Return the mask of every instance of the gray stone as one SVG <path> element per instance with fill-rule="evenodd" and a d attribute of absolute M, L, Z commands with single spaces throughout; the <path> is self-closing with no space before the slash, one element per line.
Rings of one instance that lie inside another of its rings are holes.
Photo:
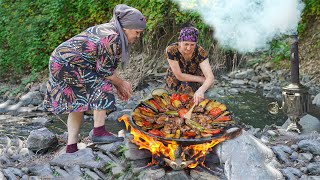
<path fill-rule="evenodd" d="M 85 176 L 89 176 L 89 177 L 85 179 L 99 180 L 101 180 L 103 179 L 99 177 L 101 176 L 99 176 L 94 172 L 89 169 L 86 168 L 84 174 L 85 172 Z"/>
<path fill-rule="evenodd" d="M 24 174 L 20 169 L 12 167 L 8 167 L 7 169 L 11 171 L 11 172 L 17 176 L 22 177 Z"/>
<path fill-rule="evenodd" d="M 169 180 L 189 180 L 190 178 L 186 173 L 185 171 L 181 170 L 179 171 L 173 171 L 166 173 L 166 178 Z"/>
<path fill-rule="evenodd" d="M 78 177 L 82 176 L 82 173 L 79 165 L 74 165 L 70 166 L 64 166 L 64 168 L 68 173 L 69 174 L 73 177 Z"/>
<path fill-rule="evenodd" d="M 200 171 L 193 169 L 190 171 L 190 175 L 192 179 L 199 180 L 220 180 L 220 178 L 216 176 L 203 171 Z"/>
<path fill-rule="evenodd" d="M 97 159 L 94 155 L 92 149 L 88 148 L 85 148 L 73 153 L 66 153 L 54 158 L 50 163 L 52 165 L 56 165 L 62 167 L 67 166 L 78 165 L 81 167 L 96 168 L 100 168 L 104 166 L 106 164 L 105 163 L 101 161 L 97 161 Z"/>
<path fill-rule="evenodd" d="M 37 176 L 49 178 L 53 178 L 54 176 L 53 177 L 53 172 L 49 164 L 47 163 L 43 164 L 41 164 L 30 166 L 28 167 L 30 172 Z"/>
<path fill-rule="evenodd" d="M 313 162 L 315 163 L 311 163 L 307 166 L 308 172 L 312 174 L 313 175 L 315 175 L 320 174 L 320 162 Z"/>
<path fill-rule="evenodd" d="M 141 172 L 140 173 L 138 177 L 139 180 L 147 180 L 145 179 L 152 180 L 157 180 L 164 177 L 165 175 L 165 170 L 162 168 L 156 169 L 154 170 L 149 168 L 149 169 L 146 170 Z"/>
<path fill-rule="evenodd" d="M 111 170 L 113 175 L 116 176 L 118 176 L 124 172 L 125 168 L 122 166 L 118 164 L 117 164 L 111 168 L 113 169 Z"/>
<path fill-rule="evenodd" d="M 313 155 L 310 153 L 300 153 L 298 157 L 298 159 L 303 161 L 308 162 L 313 158 Z"/>
<path fill-rule="evenodd" d="M 21 97 L 20 101 L 22 106 L 26 106 L 30 104 L 34 105 L 38 105 L 42 103 L 43 102 L 43 98 L 41 93 L 38 91 L 31 91 Z"/>
<path fill-rule="evenodd" d="M 55 166 L 57 167 L 54 167 L 54 173 L 58 174 L 59 175 L 58 178 L 69 179 L 71 179 L 71 176 L 64 170 L 59 167 Z"/>
<path fill-rule="evenodd" d="M 14 103 L 14 100 L 10 100 L 10 99 L 0 104 L 0 114 L 5 113 L 9 112 L 8 111 L 8 107 Z"/>
<path fill-rule="evenodd" d="M 242 135 L 236 138 L 225 141 L 222 143 L 218 144 L 216 149 L 220 149 L 216 151 L 218 155 L 222 164 L 224 164 L 225 175 L 229 179 L 262 179 L 266 180 L 283 179 L 281 172 L 276 169 L 273 165 L 273 161 L 275 158 L 273 152 L 258 139 L 253 136 L 246 131 L 242 131 Z"/>
<path fill-rule="evenodd" d="M 44 150 L 44 151 L 57 145 L 58 144 L 58 140 L 56 136 L 46 128 L 42 128 L 40 129 L 31 131 L 29 136 L 28 137 L 27 142 L 27 146 L 29 150 L 36 151 Z"/>
<path fill-rule="evenodd" d="M 6 180 L 4 179 L 6 179 L 2 171 L 2 169 L 0 169 L 0 179 Z"/>
<path fill-rule="evenodd" d="M 106 151 L 113 153 L 117 153 L 117 151 L 118 151 L 120 147 L 124 145 L 124 142 L 117 142 L 109 144 L 97 145 L 97 149 L 98 148 L 103 151 L 105 152 Z"/>
<path fill-rule="evenodd" d="M 307 180 L 320 180 L 320 176 L 309 176 Z"/>
<path fill-rule="evenodd" d="M 150 151 L 143 149 L 144 150 L 134 149 L 130 149 L 126 151 L 125 150 L 124 156 L 125 154 L 126 159 L 131 160 L 136 160 L 148 158 L 152 157 L 151 153 L 150 152 Z"/>
<path fill-rule="evenodd" d="M 320 142 L 316 140 L 301 140 L 298 144 L 299 148 L 304 151 L 307 152 L 311 152 L 313 154 L 320 155 Z"/>
<path fill-rule="evenodd" d="M 312 104 L 314 104 L 318 107 L 320 107 L 320 93 L 318 94 L 314 97 L 314 98 L 312 102 Z"/>
<path fill-rule="evenodd" d="M 237 80 L 234 80 L 230 82 L 231 86 L 235 88 L 240 87 L 246 84 L 244 80 L 240 80 L 236 79 Z"/>
<path fill-rule="evenodd" d="M 3 169 L 3 173 L 5 177 L 9 180 L 14 180 L 18 179 L 16 176 L 11 170 L 7 169 Z"/>
<path fill-rule="evenodd" d="M 49 124 L 50 122 L 50 120 L 48 118 L 44 117 L 38 117 L 33 119 L 32 118 L 32 123 L 36 124 L 37 125 L 45 126 Z"/>

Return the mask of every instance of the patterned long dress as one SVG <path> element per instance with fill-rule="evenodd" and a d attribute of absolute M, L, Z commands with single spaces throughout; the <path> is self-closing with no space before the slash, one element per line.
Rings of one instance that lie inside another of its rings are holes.
<path fill-rule="evenodd" d="M 106 110 L 111 111 L 115 110 L 115 98 L 112 92 L 113 88 L 111 82 L 105 78 L 111 76 L 117 67 L 120 61 L 121 48 L 119 35 L 112 24 L 106 23 L 89 28 L 83 32 L 64 42 L 57 47 L 53 52 L 50 58 L 49 67 L 49 79 L 47 83 L 47 92 L 44 101 L 44 108 L 56 114 L 75 112 L 83 112 L 89 110 Z"/>
<path fill-rule="evenodd" d="M 178 61 L 182 73 L 184 73 L 199 76 L 204 76 L 203 73 L 200 68 L 200 63 L 207 59 L 208 56 L 206 51 L 199 45 L 196 45 L 196 46 L 191 58 L 188 60 L 184 59 L 184 58 L 178 49 L 178 43 L 173 43 L 166 48 L 166 53 L 165 51 L 166 58 L 171 60 Z M 166 88 L 172 91 L 178 92 L 193 93 L 201 86 L 201 83 L 193 82 L 187 82 L 179 81 L 175 76 L 172 71 L 172 70 L 169 65 L 169 67 L 167 70 L 167 74 L 165 79 L 166 83 Z"/>

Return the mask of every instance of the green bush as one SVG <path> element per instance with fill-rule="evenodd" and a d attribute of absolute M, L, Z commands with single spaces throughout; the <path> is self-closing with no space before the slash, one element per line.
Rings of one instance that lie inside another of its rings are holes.
<path fill-rule="evenodd" d="M 108 1 L 100 0 L 44 0 L 40 1 L 28 0 L 21 0 L 17 1 L 7 0 L 0 0 L 0 45 L 0 68 L 9 70 L 0 72 L 0 77 L 5 77 L 18 78 L 31 72 L 37 72 L 47 68 L 49 56 L 56 46 L 87 28 L 91 26 L 109 21 L 112 17 L 112 11 L 115 5 L 122 3 L 135 7 L 140 10 L 147 17 L 147 29 L 143 39 L 143 44 L 158 50 L 155 39 L 159 40 L 163 42 L 162 46 L 168 43 L 169 37 L 176 35 L 181 24 L 189 20 L 193 21 L 200 30 L 211 35 L 211 31 L 201 20 L 199 15 L 195 13 L 185 13 L 179 11 L 177 5 L 167 0 L 143 0 L 139 1 L 133 0 Z M 210 41 L 201 38 L 199 43 L 210 44 Z M 172 42 L 177 38 L 171 38 Z M 204 33 L 202 37 L 207 37 Z"/>

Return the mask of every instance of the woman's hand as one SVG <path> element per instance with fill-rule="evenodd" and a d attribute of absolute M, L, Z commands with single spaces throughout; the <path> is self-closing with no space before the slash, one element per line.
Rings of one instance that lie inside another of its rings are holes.
<path fill-rule="evenodd" d="M 118 77 L 116 72 L 111 76 L 107 77 L 108 80 L 110 80 L 117 90 L 117 94 L 120 99 L 126 101 L 132 96 L 132 87 L 130 82 L 126 81 L 123 80 Z"/>
<path fill-rule="evenodd" d="M 117 94 L 120 99 L 126 101 L 132 96 L 132 91 L 133 93 L 131 83 L 127 81 L 123 81 L 123 79 L 121 82 L 116 85 L 115 86 L 117 90 Z"/>
<path fill-rule="evenodd" d="M 197 104 L 203 100 L 204 99 L 204 95 L 205 91 L 203 91 L 200 87 L 194 94 L 193 99 L 195 104 Z"/>

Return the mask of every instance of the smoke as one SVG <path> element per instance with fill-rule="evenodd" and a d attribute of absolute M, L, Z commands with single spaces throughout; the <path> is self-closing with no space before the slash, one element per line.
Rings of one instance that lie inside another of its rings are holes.
<path fill-rule="evenodd" d="M 301 17 L 302 11 L 305 5 L 301 0 L 172 0 L 179 5 L 181 10 L 189 10 L 198 12 L 206 24 L 214 28 L 214 36 L 215 38 L 221 46 L 234 49 L 240 52 L 254 52 L 260 50 L 268 49 L 268 44 L 272 39 L 280 37 L 283 35 L 297 34 L 298 23 Z"/>

